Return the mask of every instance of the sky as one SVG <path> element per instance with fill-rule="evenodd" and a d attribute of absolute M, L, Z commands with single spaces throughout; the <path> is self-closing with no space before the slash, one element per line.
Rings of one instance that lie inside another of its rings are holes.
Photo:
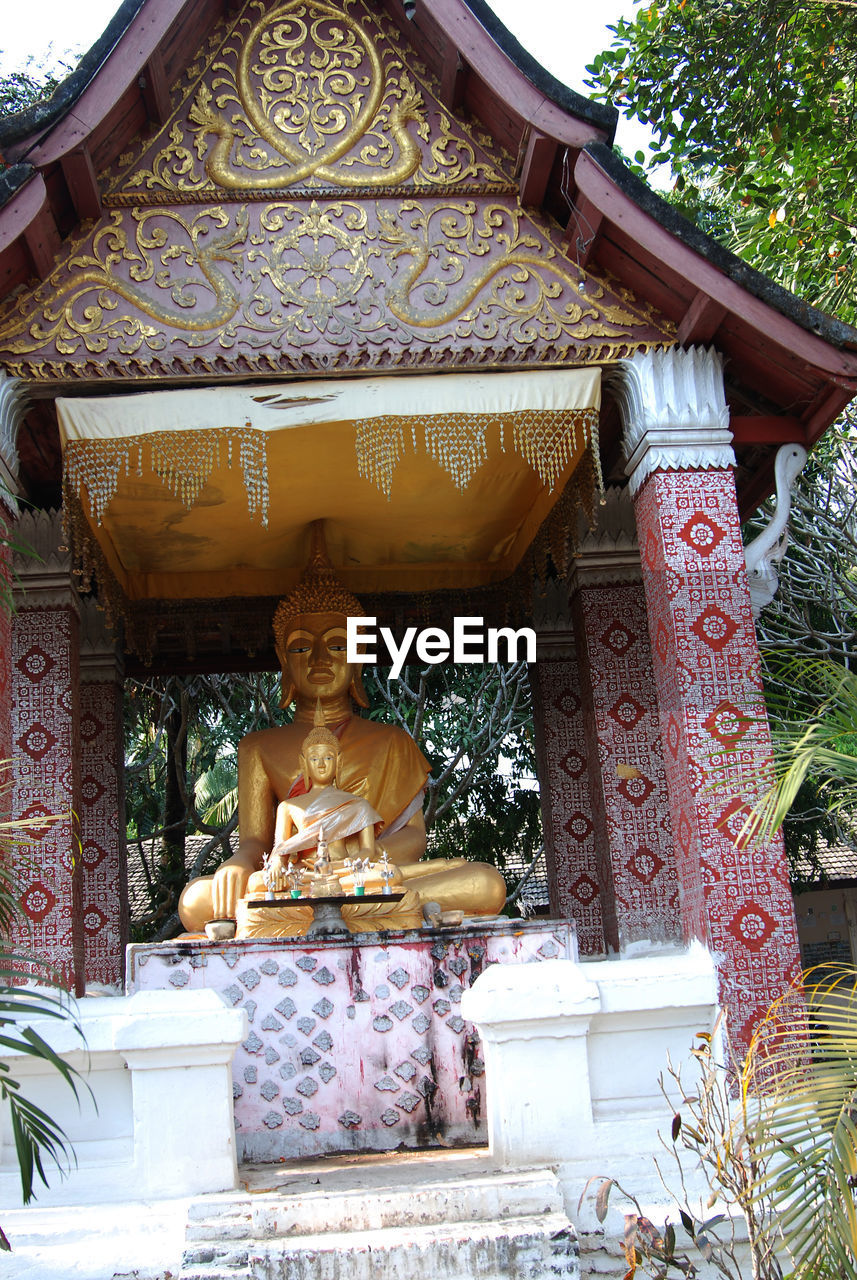
<path fill-rule="evenodd" d="M 607 25 L 635 12 L 634 0 L 488 0 L 495 12 L 538 61 L 568 86 L 586 95 L 584 66 L 611 42 Z M 3 0 L 3 19 L 0 28 L 0 75 L 21 68 L 31 55 L 39 63 L 48 52 L 59 58 L 68 51 L 83 53 L 97 39 L 118 7 L 118 0 L 85 0 L 81 3 L 71 3 L 67 0 L 28 0 L 24 4 Z M 642 125 L 620 121 L 616 140 L 629 154 L 646 147 L 649 135 Z"/>

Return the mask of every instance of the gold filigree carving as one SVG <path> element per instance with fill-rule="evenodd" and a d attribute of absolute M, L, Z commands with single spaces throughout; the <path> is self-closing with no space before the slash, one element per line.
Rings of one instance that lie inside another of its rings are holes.
<path fill-rule="evenodd" d="M 270 11 L 258 0 L 251 0 L 222 46 L 221 56 L 207 65 L 190 104 L 185 104 L 182 117 L 169 124 L 166 140 L 148 164 L 138 168 L 121 184 L 125 190 L 233 193 L 280 191 L 298 186 L 361 189 L 390 188 L 405 183 L 443 186 L 480 179 L 497 184 L 509 178 L 485 156 L 467 128 L 427 101 L 427 90 L 415 82 L 376 16 L 350 0 L 340 4 L 317 0 L 285 0 Z"/>
<path fill-rule="evenodd" d="M 526 343 L 536 337 L 552 339 L 573 332 L 576 339 L 622 335 L 645 322 L 629 307 L 607 299 L 603 286 L 591 276 L 582 295 L 577 291 L 581 277 L 554 249 L 531 231 L 525 211 L 505 204 L 447 203 L 430 207 L 407 199 L 395 213 L 385 207 L 378 210 L 380 240 L 391 247 L 386 254 L 391 265 L 400 257 L 412 260 L 388 290 L 387 303 L 392 314 L 409 328 L 433 329 L 455 320 L 458 335 L 494 338 L 503 320 L 511 320 L 513 340 Z"/>
<path fill-rule="evenodd" d="M 190 222 L 171 210 L 133 210 L 134 238 L 129 240 L 122 213 L 113 211 L 108 224 L 95 231 L 89 253 L 72 252 L 64 269 L 57 268 L 35 295 L 43 306 L 36 320 L 21 303 L 0 320 L 0 347 L 12 352 L 33 351 L 52 342 L 60 353 L 71 354 L 83 343 L 89 352 L 103 352 L 113 339 L 122 353 L 131 354 L 144 345 L 155 351 L 166 345 L 164 327 L 208 334 L 225 326 L 238 310 L 241 300 L 237 282 L 241 275 L 242 257 L 238 251 L 247 239 L 248 217 L 246 208 L 238 209 L 233 219 L 220 207 L 200 212 Z M 160 328 L 118 310 L 120 299 L 157 323 Z M 198 269 L 195 276 L 174 273 L 174 264 Z M 228 263 L 235 269 L 231 279 L 219 265 Z M 211 297 L 208 307 L 199 304 L 203 297 Z"/>
<path fill-rule="evenodd" d="M 20 296 L 0 318 L 0 353 L 54 357 L 110 354 L 151 359 L 167 352 L 176 368 L 202 350 L 209 360 L 262 353 L 260 358 L 319 359 L 321 352 L 351 351 L 365 367 L 369 350 L 381 350 L 391 365 L 406 352 L 431 352 L 431 360 L 464 344 L 473 352 L 525 352 L 531 361 L 547 350 L 547 361 L 614 359 L 645 343 L 672 341 L 671 329 L 651 310 L 640 311 L 627 291 L 609 290 L 598 277 L 580 275 L 552 242 L 547 228 L 511 201 L 389 201 L 282 202 L 189 210 L 186 217 L 174 209 L 111 210 L 108 221 L 71 249 L 67 258 L 34 294 Z M 25 376 L 47 376 L 36 361 L 28 361 Z"/>

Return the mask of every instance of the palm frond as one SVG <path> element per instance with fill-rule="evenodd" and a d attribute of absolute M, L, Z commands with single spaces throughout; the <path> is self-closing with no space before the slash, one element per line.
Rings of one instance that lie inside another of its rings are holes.
<path fill-rule="evenodd" d="M 775 781 L 754 808 L 741 833 L 741 839 L 767 840 L 783 823 L 793 806 L 802 787 L 809 778 L 813 780 L 828 812 L 834 815 L 842 812 L 857 811 L 857 674 L 828 659 L 810 659 L 796 657 L 783 664 L 779 676 L 782 691 L 770 698 L 770 708 L 781 720 L 773 738 L 776 760 Z M 814 689 L 817 695 L 816 711 L 808 719 L 794 720 L 794 706 L 789 707 L 789 686 Z"/>
<path fill-rule="evenodd" d="M 195 802 L 201 818 L 207 825 L 224 826 L 230 821 L 237 807 L 238 799 L 237 756 L 229 755 L 218 759 L 212 767 L 201 774 L 196 782 L 194 790 Z"/>
<path fill-rule="evenodd" d="M 798 1275 L 842 1277 L 846 1280 L 857 1280 L 857 1214 L 853 1189 L 857 1171 L 857 972 L 852 968 L 828 969 L 806 973 L 801 984 L 775 1004 L 753 1037 L 748 1065 L 756 1086 L 760 1107 L 753 1137 L 762 1170 L 755 1193 L 768 1200 L 777 1217 Z"/>

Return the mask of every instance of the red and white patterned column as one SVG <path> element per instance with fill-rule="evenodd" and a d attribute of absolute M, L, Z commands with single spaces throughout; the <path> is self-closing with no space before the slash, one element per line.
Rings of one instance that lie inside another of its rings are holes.
<path fill-rule="evenodd" d="M 594 584 L 586 569 L 586 546 L 577 562 L 576 578 L 592 584 L 581 586 L 572 599 L 584 714 L 585 736 L 605 938 L 609 948 L 618 951 L 637 941 L 671 942 L 681 939 L 677 874 L 644 593 L 636 566 L 636 580 Z"/>
<path fill-rule="evenodd" d="M 589 956 L 603 954 L 605 947 L 594 825 L 592 821 L 579 674 L 570 631 L 564 644 L 539 630 L 539 660 L 529 669 L 533 694 L 536 755 L 541 786 L 541 804 L 552 917 L 569 918 L 575 921 L 580 955 Z"/>
<path fill-rule="evenodd" d="M 11 777 L 12 737 L 11 711 L 12 701 L 12 649 L 11 596 L 14 579 L 13 556 L 10 544 L 18 514 L 16 496 L 18 492 L 18 469 L 17 436 L 24 413 L 26 397 L 25 384 L 0 372 L 0 583 L 6 599 L 0 603 L 0 819 L 9 817 L 11 800 L 9 785 Z"/>
<path fill-rule="evenodd" d="M 779 836 L 763 846 L 749 846 L 738 838 L 746 814 L 770 783 L 772 764 L 770 737 L 763 707 L 759 656 L 750 603 L 733 474 L 734 464 L 720 358 L 715 352 L 671 350 L 646 352 L 624 363 L 617 395 L 623 410 L 629 473 L 635 506 L 661 724 L 672 827 L 675 837 L 682 923 L 685 936 L 704 939 L 718 958 L 721 1000 L 729 1012 L 732 1041 L 740 1051 L 770 1002 L 786 988 L 800 965 L 795 918 L 783 845 Z"/>
<path fill-rule="evenodd" d="M 106 628 L 104 616 L 91 599 L 82 601 L 80 674 L 81 840 L 82 885 L 81 890 L 82 923 L 85 940 L 85 982 L 121 985 L 124 977 L 124 958 L 129 922 L 124 820 L 124 755 L 122 709 L 123 662 L 115 638 Z"/>
<path fill-rule="evenodd" d="M 82 991 L 84 948 L 80 894 L 82 877 L 78 823 L 80 808 L 79 680 L 79 605 L 71 574 L 70 557 L 62 547 L 61 519 L 58 512 L 24 512 L 16 526 L 21 543 L 32 548 L 40 559 L 16 553 L 15 565 L 20 581 L 12 633 L 12 685 L 13 816 L 24 818 L 56 818 L 28 833 L 27 844 L 16 856 L 22 911 L 15 942 L 51 963 L 67 986 Z"/>

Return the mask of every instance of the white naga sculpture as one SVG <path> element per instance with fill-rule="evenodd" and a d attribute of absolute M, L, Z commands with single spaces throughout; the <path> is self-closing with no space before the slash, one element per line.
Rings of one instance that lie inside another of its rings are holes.
<path fill-rule="evenodd" d="M 770 523 L 745 549 L 745 556 L 753 617 L 758 618 L 763 609 L 774 600 L 778 586 L 777 568 L 785 553 L 788 543 L 788 523 L 791 507 L 791 492 L 795 482 L 807 460 L 807 451 L 799 444 L 786 444 L 779 449 L 775 462 L 776 508 Z"/>

